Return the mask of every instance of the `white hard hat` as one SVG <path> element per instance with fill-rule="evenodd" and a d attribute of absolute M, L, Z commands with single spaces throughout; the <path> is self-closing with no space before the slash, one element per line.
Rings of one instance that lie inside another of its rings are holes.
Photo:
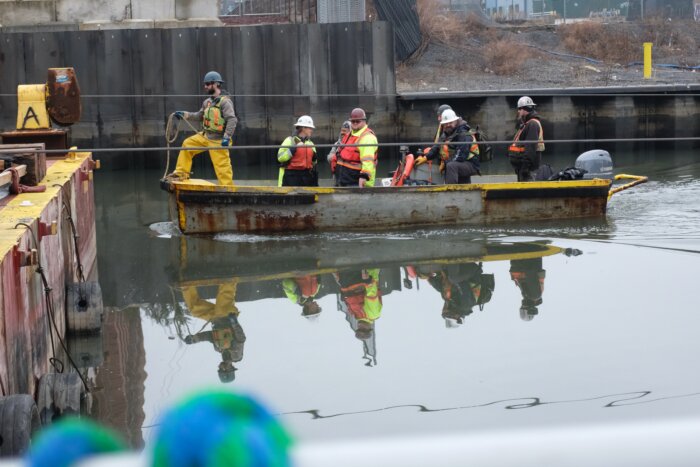
<path fill-rule="evenodd" d="M 536 105 L 533 100 L 529 97 L 527 96 L 523 96 L 518 100 L 517 107 L 518 109 L 524 107 L 535 107 Z"/>
<path fill-rule="evenodd" d="M 444 124 L 453 122 L 459 119 L 460 117 L 456 115 L 456 113 L 451 109 L 447 109 L 443 111 L 441 118 L 441 124 Z"/>
<path fill-rule="evenodd" d="M 306 127 L 314 129 L 315 127 L 313 121 L 311 117 L 307 115 L 301 115 L 297 121 L 294 126 L 297 127 Z"/>
<path fill-rule="evenodd" d="M 463 324 L 461 319 L 457 319 L 445 317 L 444 319 L 446 328 L 450 329 L 459 327 Z"/>

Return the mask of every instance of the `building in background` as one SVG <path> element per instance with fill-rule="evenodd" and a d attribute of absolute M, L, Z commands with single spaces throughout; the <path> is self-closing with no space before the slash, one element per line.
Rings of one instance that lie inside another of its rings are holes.
<path fill-rule="evenodd" d="M 503 21 L 536 19 L 541 17 L 606 19 L 642 19 L 646 17 L 659 16 L 667 18 L 691 18 L 695 15 L 700 17 L 700 12 L 695 13 L 698 7 L 699 0 L 532 0 L 482 0 L 482 5 L 486 15 L 494 19 Z"/>
<path fill-rule="evenodd" d="M 220 6 L 220 18 L 227 24 L 293 23 L 331 23 L 364 21 L 367 16 L 366 0 L 222 0 Z"/>
<path fill-rule="evenodd" d="M 534 10 L 534 3 L 543 4 L 542 0 L 486 0 L 484 4 L 484 9 L 487 16 L 497 20 L 508 20 L 527 19 L 532 16 Z"/>

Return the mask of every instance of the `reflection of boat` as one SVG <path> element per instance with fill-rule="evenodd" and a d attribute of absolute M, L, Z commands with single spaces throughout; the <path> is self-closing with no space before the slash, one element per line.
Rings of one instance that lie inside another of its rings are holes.
<path fill-rule="evenodd" d="M 376 230 L 415 226 L 460 225 L 478 225 L 512 221 L 600 217 L 605 214 L 611 181 L 602 179 L 550 182 L 537 182 L 481 183 L 462 185 L 443 185 L 377 188 L 373 189 L 312 187 L 222 186 L 203 180 L 192 179 L 182 182 L 164 183 L 163 187 L 170 192 L 170 218 L 184 233 L 259 232 Z"/>
<path fill-rule="evenodd" d="M 227 277 L 236 277 L 244 281 L 282 278 L 312 273 L 316 274 L 351 268 L 385 267 L 427 263 L 479 262 L 536 258 L 559 253 L 561 249 L 543 242 L 494 242 L 462 236 L 431 236 L 424 238 L 346 237 L 341 238 L 315 237 L 295 239 L 274 239 L 252 242 L 226 242 L 194 237 L 181 237 L 179 268 L 172 279 L 176 281 L 205 280 Z"/>
<path fill-rule="evenodd" d="M 351 239 L 316 238 L 268 240 L 252 243 L 228 243 L 202 238 L 181 238 L 182 263 L 171 285 L 175 302 L 165 310 L 173 310 L 177 333 L 185 343 L 210 342 L 221 358 L 217 371 L 222 382 L 232 381 L 243 353 L 246 336 L 238 320 L 240 303 L 277 298 L 286 298 L 299 307 L 302 317 L 315 321 L 323 311 L 319 299 L 332 293 L 337 297 L 337 309 L 342 312 L 355 338 L 362 342 L 364 364 L 369 367 L 377 365 L 376 323 L 382 315 L 384 296 L 405 289 L 420 288 L 420 279 L 440 294 L 439 316 L 449 328 L 459 327 L 476 309 L 481 310 L 490 301 L 495 288 L 494 274 L 484 270 L 485 262 L 510 261 L 512 275 L 518 270 L 518 287 L 527 300 L 524 319 L 532 319 L 538 312 L 536 307 L 542 303 L 543 279 L 542 258 L 567 251 L 546 242 L 490 242 L 477 238 L 441 236 L 418 239 L 359 238 Z M 193 333 L 188 324 L 190 316 L 206 321 L 203 328 Z M 209 324 L 213 325 L 211 330 L 202 330 Z"/>

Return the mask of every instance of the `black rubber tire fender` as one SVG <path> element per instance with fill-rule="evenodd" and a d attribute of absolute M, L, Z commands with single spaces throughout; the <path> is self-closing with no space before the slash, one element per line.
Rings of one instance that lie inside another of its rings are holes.
<path fill-rule="evenodd" d="M 33 434 L 40 428 L 40 422 L 38 410 L 33 398 L 25 394 L 17 394 L 0 398 L 0 457 L 14 457 L 23 455 L 29 448 Z"/>

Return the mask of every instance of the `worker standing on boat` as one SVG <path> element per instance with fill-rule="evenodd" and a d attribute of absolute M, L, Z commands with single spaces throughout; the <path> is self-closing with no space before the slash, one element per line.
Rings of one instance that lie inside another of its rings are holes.
<path fill-rule="evenodd" d="M 351 131 L 351 123 L 348 119 L 342 124 L 338 138 L 336 142 L 329 153 L 327 157 L 328 163 L 330 164 L 332 176 L 334 177 L 335 181 L 335 186 L 339 186 L 338 185 L 336 174 L 337 162 L 337 154 L 341 147 L 342 142 Z"/>
<path fill-rule="evenodd" d="M 374 133 L 366 124 L 367 119 L 365 111 L 360 108 L 354 108 L 350 114 L 351 131 L 342 142 L 343 146 L 338 153 L 336 173 L 336 179 L 339 186 L 373 187 L 375 182 L 378 147 L 378 142 Z M 363 145 L 361 146 L 349 146 L 351 145 Z"/>
<path fill-rule="evenodd" d="M 204 77 L 204 86 L 206 91 L 210 96 L 204 101 L 200 110 L 196 112 L 176 111 L 175 116 L 181 119 L 203 122 L 203 131 L 187 138 L 182 144 L 183 148 L 192 147 L 198 148 L 209 147 L 209 153 L 220 185 L 233 185 L 233 172 L 228 150 L 216 148 L 229 147 L 238 120 L 235 114 L 232 98 L 222 92 L 223 79 L 217 71 L 209 71 Z M 201 153 L 204 149 L 182 149 L 179 154 L 175 171 L 166 178 L 172 180 L 185 180 L 189 177 L 194 156 Z"/>
<path fill-rule="evenodd" d="M 310 139 L 315 128 L 314 123 L 311 117 L 307 115 L 302 115 L 295 124 L 295 133 L 284 140 L 277 154 L 278 162 L 281 164 L 279 173 L 278 186 L 318 186 L 318 174 L 316 168 L 317 160 L 315 144 Z"/>
<path fill-rule="evenodd" d="M 416 164 L 420 165 L 428 160 L 434 160 L 439 156 L 441 160 L 445 162 L 445 183 L 449 184 L 466 183 L 471 183 L 471 176 L 479 174 L 480 167 L 479 158 L 479 146 L 476 142 L 476 136 L 471 134 L 468 124 L 451 109 L 447 109 L 443 112 L 441 122 L 443 134 L 443 143 L 434 145 L 427 154 L 416 158 Z M 458 143 L 470 143 L 474 144 L 455 144 Z"/>
<path fill-rule="evenodd" d="M 535 109 L 536 105 L 531 98 L 527 96 L 523 96 L 518 100 L 517 107 L 517 116 L 519 128 L 508 150 L 508 156 L 518 178 L 518 181 L 533 181 L 535 178 L 535 174 L 541 163 L 542 154 L 545 149 L 543 134 L 543 130 L 539 115 Z"/>

